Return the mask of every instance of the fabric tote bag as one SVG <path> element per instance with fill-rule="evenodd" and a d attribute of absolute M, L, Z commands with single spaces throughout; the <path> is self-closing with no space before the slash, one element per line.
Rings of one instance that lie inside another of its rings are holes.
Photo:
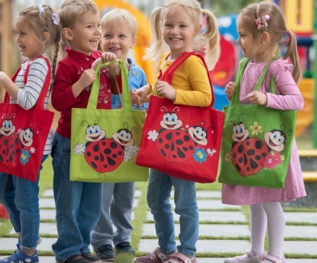
<path fill-rule="evenodd" d="M 147 115 L 142 134 L 142 138 L 140 150 L 137 157 L 136 164 L 156 169 L 174 177 L 201 183 L 208 183 L 213 182 L 217 179 L 218 164 L 220 152 L 221 137 L 224 119 L 224 114 L 220 111 L 216 110 L 212 108 L 213 103 L 208 107 L 197 107 L 173 104 L 171 100 L 155 96 L 151 96 Z M 205 64 L 204 59 L 198 54 L 191 52 L 186 52 L 174 61 L 159 79 L 171 84 L 174 72 L 183 61 L 192 54 L 200 57 Z M 209 77 L 212 94 L 213 100 L 214 98 L 211 81 Z"/>
<path fill-rule="evenodd" d="M 99 73 L 101 68 L 110 64 L 98 64 L 96 69 L 97 77 L 93 84 L 87 108 L 72 108 L 71 136 L 70 180 L 74 181 L 91 182 L 120 182 L 147 181 L 149 174 L 148 168 L 138 166 L 135 163 L 136 156 L 139 150 L 142 130 L 145 118 L 145 110 L 134 110 L 131 103 L 130 92 L 128 85 L 128 75 L 126 67 L 123 61 L 119 60 L 121 71 L 123 100 L 121 109 L 97 109 L 99 86 L 100 80 Z"/>
<path fill-rule="evenodd" d="M 50 86 L 51 69 L 50 64 L 47 58 L 43 57 L 46 60 L 48 67 L 47 75 L 37 102 L 33 108 L 26 110 L 21 107 L 17 104 L 9 104 L 10 99 L 8 93 L 5 94 L 4 102 L 0 104 L 0 111 L 2 124 L 0 130 L 0 172 L 20 177 L 35 182 L 39 171 L 47 138 L 53 121 L 54 113 L 48 110 L 44 109 L 44 102 Z M 26 83 L 29 69 L 29 65 L 25 71 L 24 83 Z M 12 77 L 12 81 L 15 81 L 17 75 L 20 70 L 20 67 Z"/>
<path fill-rule="evenodd" d="M 240 63 L 236 81 L 237 87 L 232 99 L 231 105 L 224 107 L 225 117 L 224 129 L 223 130 L 220 169 L 218 181 L 222 183 L 247 186 L 253 186 L 271 188 L 283 188 L 289 164 L 293 139 L 295 134 L 296 114 L 296 110 L 278 110 L 255 104 L 240 104 L 239 97 L 241 80 L 244 69 L 247 63 L 247 59 L 243 59 Z M 263 71 L 257 84 L 254 90 L 258 90 L 264 79 L 272 60 Z M 274 94 L 274 80 L 271 75 L 270 84 L 270 92 Z"/>

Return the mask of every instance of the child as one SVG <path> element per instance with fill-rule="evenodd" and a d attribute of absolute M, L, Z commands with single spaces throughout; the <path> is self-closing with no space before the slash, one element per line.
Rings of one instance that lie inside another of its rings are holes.
<path fill-rule="evenodd" d="M 195 253 L 199 227 L 199 216 L 196 198 L 195 182 L 179 179 L 151 168 L 147 196 L 147 201 L 154 218 L 159 247 L 149 255 L 133 259 L 135 263 L 189 262 L 196 263 Z M 211 11 L 201 10 L 198 0 L 166 0 L 163 7 L 155 9 L 151 16 L 151 21 L 153 42 L 147 53 L 149 58 L 157 58 L 161 53 L 164 41 L 168 46 L 170 51 L 162 55 L 158 65 L 162 73 L 184 52 L 193 52 L 193 40 L 200 37 L 203 15 L 206 19 L 206 30 L 203 36 L 206 41 L 206 58 L 212 68 L 218 59 L 220 50 L 219 36 L 216 19 Z M 211 105 L 211 89 L 208 77 L 208 72 L 200 58 L 194 55 L 186 59 L 183 63 L 175 72 L 173 79 L 173 87 L 163 81 L 158 81 L 155 88 L 160 96 L 170 99 L 176 104 L 204 107 Z M 179 237 L 180 245 L 176 246 L 173 214 L 169 198 L 171 193 L 172 187 L 174 187 L 175 212 L 180 215 L 180 233 Z M 143 91 L 137 93 L 140 97 L 144 95 Z"/>
<path fill-rule="evenodd" d="M 237 28 L 239 36 L 237 42 L 240 46 L 244 57 L 251 59 L 245 69 L 240 88 L 240 101 L 246 103 L 254 103 L 281 110 L 299 110 L 303 108 L 304 102 L 296 83 L 301 75 L 300 63 L 297 52 L 296 38 L 292 32 L 288 31 L 285 25 L 284 17 L 279 7 L 275 4 L 267 2 L 262 2 L 258 4 L 251 4 L 241 11 L 237 21 Z M 294 140 L 291 154 L 291 158 L 283 189 L 274 189 L 229 185 L 223 185 L 222 198 L 223 203 L 238 205 L 250 205 L 250 211 L 251 247 L 245 255 L 226 259 L 225 263 L 249 263 L 253 262 L 278 263 L 286 262 L 283 253 L 283 245 L 285 225 L 285 219 L 280 202 L 288 202 L 306 195 L 303 182 L 300 163 L 295 140 Z M 284 34 L 288 34 L 289 40 L 287 51 L 283 58 L 277 58 L 270 66 L 267 74 L 263 83 L 258 91 L 253 91 L 255 85 L 265 67 L 278 53 L 278 44 Z M 226 95 L 231 99 L 236 87 L 235 83 L 230 82 L 225 88 Z M 275 79 L 275 94 L 268 93 L 271 74 Z M 264 245 L 266 230 L 268 230 L 268 254 L 264 250 Z M 288 61 L 283 59 L 289 59 L 293 65 Z"/>
<path fill-rule="evenodd" d="M 97 226 L 91 234 L 91 243 L 97 255 L 101 258 L 103 262 L 115 262 L 115 255 L 113 251 L 113 242 L 117 252 L 124 252 L 133 254 L 135 252 L 130 245 L 130 234 L 133 229 L 130 221 L 133 208 L 135 185 L 134 181 L 125 183 L 103 183 L 102 211 Z M 150 89 L 144 72 L 141 68 L 134 64 L 133 60 L 127 57 L 129 50 L 133 48 L 136 42 L 136 28 L 137 26 L 135 18 L 127 11 L 122 9 L 113 9 L 104 15 L 101 21 L 102 38 L 101 41 L 101 48 L 105 53 L 103 57 L 104 62 L 109 61 L 108 54 L 115 55 L 116 58 L 124 61 L 129 69 L 128 82 L 132 95 L 134 89 L 138 89 L 143 86 L 148 89 Z M 121 107 L 121 97 L 118 90 L 113 90 L 116 95 L 112 95 L 112 108 L 116 108 Z M 117 63 L 109 66 L 117 76 L 121 73 Z M 120 87 L 121 78 L 119 76 L 118 81 Z M 113 224 L 116 229 L 115 234 L 113 230 Z M 137 110 L 141 105 L 135 105 Z"/>
<path fill-rule="evenodd" d="M 70 263 L 78 263 L 101 262 L 99 258 L 91 254 L 89 249 L 90 241 L 90 233 L 94 228 L 99 218 L 101 206 L 101 192 L 102 188 L 100 183 L 91 183 L 70 181 L 70 148 L 71 126 L 71 112 L 72 108 L 86 108 L 88 101 L 92 84 L 96 77 L 96 71 L 91 68 L 92 64 L 96 59 L 101 57 L 101 52 L 97 50 L 101 36 L 99 11 L 95 3 L 91 0 L 65 0 L 59 10 L 59 14 L 62 27 L 62 36 L 67 46 L 66 48 L 67 56 L 59 62 L 57 70 L 55 83 L 52 92 L 52 104 L 55 109 L 61 113 L 53 143 L 53 149 L 52 153 L 53 159 L 54 181 L 54 195 L 56 206 L 56 216 L 58 235 L 58 239 L 52 246 L 57 262 Z M 106 103 L 102 99 L 97 108 L 106 108 Z"/>
<path fill-rule="evenodd" d="M 57 14 L 55 14 L 50 6 L 40 4 L 25 8 L 20 12 L 16 22 L 16 41 L 22 56 L 27 58 L 21 67 L 14 81 L 11 80 L 5 73 L 0 71 L 0 83 L 10 96 L 10 103 L 17 104 L 26 110 L 30 109 L 35 106 L 47 75 L 51 72 L 54 74 L 61 33 L 61 26 Z M 38 183 L 40 175 L 38 171 L 36 183 L 31 181 L 7 174 L 0 173 L 0 202 L 3 203 L 10 216 L 10 219 L 15 231 L 19 235 L 17 244 L 18 250 L 12 255 L 7 258 L 0 260 L 0 262 L 22 263 L 31 262 L 39 262 L 36 247 L 41 240 L 39 236 L 40 214 L 38 200 L 39 188 Z M 42 158 L 42 162 L 46 159 L 51 150 L 53 135 L 49 133 Z M 48 100 L 51 90 L 50 88 L 43 105 L 46 110 L 48 106 Z M 49 61 L 45 59 L 47 53 L 52 63 L 52 70 Z M 49 75 L 50 81 L 53 77 Z M 25 76 L 27 69 L 28 71 L 27 76 Z"/>

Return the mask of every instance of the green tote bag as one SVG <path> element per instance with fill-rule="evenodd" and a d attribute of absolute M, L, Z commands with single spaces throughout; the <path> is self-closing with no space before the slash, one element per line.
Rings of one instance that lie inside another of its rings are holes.
<path fill-rule="evenodd" d="M 243 72 L 248 60 L 243 58 L 240 63 L 236 81 L 237 87 L 232 99 L 231 105 L 224 107 L 225 119 L 222 141 L 220 168 L 218 178 L 219 182 L 227 184 L 262 187 L 269 188 L 283 188 L 289 164 L 293 140 L 295 132 L 296 114 L 296 110 L 278 110 L 270 108 L 257 104 L 240 104 L 239 98 L 241 81 Z M 258 90 L 264 79 L 272 60 L 266 67 L 262 73 L 254 91 Z M 270 84 L 270 92 L 274 94 L 274 80 L 271 75 Z"/>
<path fill-rule="evenodd" d="M 117 60 L 120 64 L 121 70 L 123 101 L 123 107 L 120 109 L 97 109 L 97 105 L 100 79 L 99 76 L 100 68 L 109 65 L 110 63 L 103 64 L 99 63 L 96 69 L 96 79 L 93 84 L 87 108 L 72 108 L 71 135 L 70 180 L 74 181 L 91 182 L 119 182 L 148 181 L 149 169 L 136 165 L 135 160 L 139 150 L 143 126 L 145 118 L 145 110 L 134 110 L 132 106 L 128 84 L 128 73 L 125 64 L 122 60 Z"/>

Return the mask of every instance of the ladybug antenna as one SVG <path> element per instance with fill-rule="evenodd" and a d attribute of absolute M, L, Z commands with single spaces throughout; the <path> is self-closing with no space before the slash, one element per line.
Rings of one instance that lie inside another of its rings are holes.
<path fill-rule="evenodd" d="M 95 122 L 93 123 L 100 123 L 101 122 L 100 118 L 96 118 Z"/>
<path fill-rule="evenodd" d="M 177 111 L 178 111 L 179 113 L 180 109 L 179 107 L 174 107 L 176 108 L 173 108 L 172 112 Z"/>
<path fill-rule="evenodd" d="M 164 106 L 163 105 L 160 109 L 161 112 L 165 110 L 167 112 L 168 111 L 166 107 Z"/>
<path fill-rule="evenodd" d="M 1 119 L 5 119 L 6 118 L 6 114 L 4 112 L 1 117 Z"/>
<path fill-rule="evenodd" d="M 84 120 L 81 122 L 81 126 L 83 126 L 85 125 L 86 122 L 89 127 L 89 125 L 88 121 Z"/>
<path fill-rule="evenodd" d="M 131 133 L 133 131 L 136 135 L 138 133 L 138 129 L 135 127 L 134 126 L 131 130 Z"/>
<path fill-rule="evenodd" d="M 240 121 L 243 120 L 245 121 L 246 120 L 246 116 L 244 114 L 242 117 L 241 115 Z"/>
<path fill-rule="evenodd" d="M 280 126 L 283 131 L 284 131 L 285 127 L 284 123 L 283 125 L 282 123 L 281 126 Z"/>
<path fill-rule="evenodd" d="M 289 130 L 285 132 L 285 135 L 286 137 L 287 133 L 291 133 L 288 135 L 292 135 L 292 130 Z"/>
<path fill-rule="evenodd" d="M 40 132 L 41 128 L 40 127 L 36 127 L 34 130 L 34 132 L 38 134 Z M 32 131 L 31 127 L 30 130 Z"/>
<path fill-rule="evenodd" d="M 129 123 L 125 122 L 123 123 L 123 127 L 127 128 L 128 130 L 128 124 Z"/>
<path fill-rule="evenodd" d="M 232 119 L 230 119 L 229 122 L 230 126 L 233 122 L 234 124 L 234 120 Z"/>

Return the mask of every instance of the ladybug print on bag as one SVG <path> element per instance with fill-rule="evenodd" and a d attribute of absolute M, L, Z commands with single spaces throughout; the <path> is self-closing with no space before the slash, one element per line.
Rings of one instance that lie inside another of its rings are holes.
<path fill-rule="evenodd" d="M 111 172 L 117 169 L 121 164 L 125 158 L 126 162 L 132 159 L 132 155 L 137 153 L 138 149 L 134 144 L 132 137 L 132 132 L 124 128 L 120 128 L 117 132 L 112 135 L 112 138 L 106 138 L 106 131 L 101 128 L 97 123 L 99 123 L 101 119 L 97 118 L 94 124 L 88 124 L 84 138 L 85 138 L 86 142 L 85 144 L 81 143 L 77 143 L 74 148 L 74 153 L 80 155 L 84 154 L 85 159 L 87 163 L 91 168 L 100 173 Z M 82 121 L 82 127 L 85 123 L 89 123 L 86 121 Z"/>
<path fill-rule="evenodd" d="M 14 166 L 15 164 L 18 160 L 20 156 L 22 148 L 22 146 L 21 142 L 19 138 L 16 134 L 14 134 L 15 130 L 15 126 L 13 124 L 13 118 L 15 118 L 15 113 L 11 114 L 9 118 L 6 118 L 6 114 L 3 114 L 2 117 L 3 121 L 0 130 L 0 162 L 4 163 L 7 166 Z"/>
<path fill-rule="evenodd" d="M 179 129 L 182 125 L 182 121 L 178 119 L 178 115 L 174 112 L 175 110 L 179 111 L 179 107 L 175 107 L 172 112 L 166 112 L 163 116 L 163 120 L 159 123 L 162 128 L 159 133 L 157 140 L 157 147 L 160 153 L 166 161 L 171 162 L 180 163 L 184 162 L 192 157 L 193 152 L 195 148 L 195 144 L 188 133 L 186 131 Z M 161 111 L 167 110 L 166 107 L 162 107 Z"/>
<path fill-rule="evenodd" d="M 31 155 L 32 154 L 36 151 L 34 147 L 32 147 L 33 141 L 34 132 L 33 131 L 31 128 L 27 128 L 24 130 L 19 131 L 19 138 L 23 146 L 23 148 L 20 157 L 20 162 L 21 164 L 25 164 L 29 162 Z M 37 129 L 36 128 L 35 132 L 37 135 L 40 131 L 41 130 Z"/>
<path fill-rule="evenodd" d="M 235 168 L 240 175 L 244 176 L 248 176 L 253 175 L 259 172 L 264 166 L 264 159 L 268 153 L 268 148 L 264 142 L 258 138 L 249 138 L 249 131 L 245 127 L 244 123 L 240 122 L 240 123 L 234 125 L 233 130 L 232 138 L 233 140 L 231 156 L 232 158 L 232 163 Z"/>

